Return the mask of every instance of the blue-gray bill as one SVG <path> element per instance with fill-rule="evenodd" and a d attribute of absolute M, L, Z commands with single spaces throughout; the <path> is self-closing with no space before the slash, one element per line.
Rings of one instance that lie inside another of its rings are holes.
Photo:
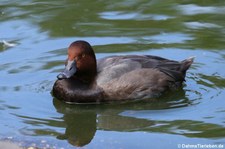
<path fill-rule="evenodd" d="M 75 74 L 77 70 L 76 67 L 76 63 L 77 62 L 73 61 L 68 60 L 67 64 L 63 72 L 62 72 L 58 75 L 57 76 L 58 79 L 60 80 L 64 79 L 68 79 L 69 78 Z"/>

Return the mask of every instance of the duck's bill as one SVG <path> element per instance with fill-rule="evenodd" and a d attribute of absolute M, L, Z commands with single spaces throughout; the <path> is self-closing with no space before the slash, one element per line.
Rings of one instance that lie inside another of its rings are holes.
<path fill-rule="evenodd" d="M 60 80 L 63 79 L 67 79 L 73 76 L 76 72 L 77 71 L 76 66 L 76 62 L 74 61 L 70 61 L 68 60 L 67 64 L 63 72 L 62 72 L 56 77 Z"/>

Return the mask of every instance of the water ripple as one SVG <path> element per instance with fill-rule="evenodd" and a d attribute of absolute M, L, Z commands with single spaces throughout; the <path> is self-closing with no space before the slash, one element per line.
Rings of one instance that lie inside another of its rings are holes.
<path fill-rule="evenodd" d="M 225 7 L 221 6 L 220 7 L 208 6 L 201 6 L 193 4 L 189 4 L 185 5 L 179 5 L 176 7 L 180 10 L 181 10 L 182 13 L 186 15 L 190 15 L 205 14 L 224 14 L 223 12 L 225 11 Z"/>
<path fill-rule="evenodd" d="M 130 13 L 119 11 L 107 11 L 109 12 L 105 12 L 99 13 L 99 16 L 104 19 L 109 20 L 159 20 L 157 21 L 161 20 L 165 20 L 169 19 L 174 18 L 174 17 L 166 15 L 160 14 L 143 14 L 136 12 L 130 12 Z"/>

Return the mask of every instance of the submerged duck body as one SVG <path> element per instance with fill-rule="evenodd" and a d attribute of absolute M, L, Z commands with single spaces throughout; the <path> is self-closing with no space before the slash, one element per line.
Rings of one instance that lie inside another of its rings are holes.
<path fill-rule="evenodd" d="M 114 101 L 132 100 L 157 97 L 167 90 L 180 87 L 185 79 L 186 72 L 187 70 L 193 62 L 193 57 L 180 62 L 163 58 L 157 56 L 145 55 L 112 56 L 103 58 L 96 61 L 95 55 L 93 50 L 89 43 L 85 41 L 75 41 L 68 47 L 68 58 L 66 62 L 65 70 L 57 76 L 58 78 L 53 87 L 53 95 L 58 99 L 71 103 L 94 103 Z"/>

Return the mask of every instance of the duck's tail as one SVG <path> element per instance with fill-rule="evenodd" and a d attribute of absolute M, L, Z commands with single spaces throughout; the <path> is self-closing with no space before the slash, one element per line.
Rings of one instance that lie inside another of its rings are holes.
<path fill-rule="evenodd" d="M 180 71 L 183 72 L 184 76 L 186 73 L 186 72 L 189 68 L 193 62 L 195 58 L 195 56 L 191 56 L 193 57 L 189 57 L 189 58 L 182 61 L 181 62 L 182 66 L 181 64 Z"/>

